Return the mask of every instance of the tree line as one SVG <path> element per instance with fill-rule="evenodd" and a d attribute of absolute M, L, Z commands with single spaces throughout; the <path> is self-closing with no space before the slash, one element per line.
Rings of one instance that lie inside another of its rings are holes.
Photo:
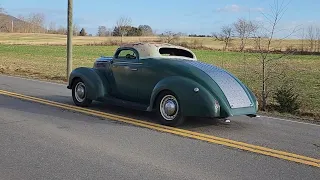
<path fill-rule="evenodd" d="M 67 27 L 59 25 L 58 28 L 55 22 L 51 22 L 48 24 L 46 24 L 46 19 L 44 13 L 31 13 L 25 16 L 19 15 L 18 17 L 14 17 L 7 14 L 4 8 L 0 7 L 0 13 L 1 17 L 0 18 L 2 22 L 0 22 L 0 32 L 30 33 L 41 33 L 54 34 L 58 34 L 67 35 Z M 152 28 L 148 25 L 139 25 L 138 27 L 132 26 L 132 22 L 131 18 L 121 17 L 117 21 L 115 26 L 111 29 L 109 29 L 105 26 L 99 26 L 97 31 L 96 36 L 150 36 L 154 35 Z M 84 27 L 80 28 L 77 24 L 73 24 L 73 35 L 78 36 L 92 36 L 92 34 L 88 34 Z"/>
<path fill-rule="evenodd" d="M 259 50 L 260 44 L 262 39 L 268 39 L 268 34 L 262 33 L 267 28 L 263 26 L 263 24 L 250 20 L 243 18 L 239 18 L 236 22 L 222 26 L 219 32 L 213 32 L 212 35 L 216 40 L 221 41 L 224 45 L 222 49 L 227 50 L 235 39 L 240 40 L 239 46 L 237 49 L 241 51 L 245 50 L 245 48 L 249 46 L 254 47 L 254 49 Z M 289 36 L 298 31 L 302 32 L 302 36 L 300 36 L 301 43 L 298 48 L 296 46 L 295 48 L 289 45 L 286 50 L 293 50 L 303 52 L 320 52 L 320 28 L 314 25 L 310 25 L 299 29 L 295 28 L 288 36 Z M 248 40 L 252 40 L 250 45 Z M 274 33 L 272 39 L 276 39 L 274 37 Z"/>

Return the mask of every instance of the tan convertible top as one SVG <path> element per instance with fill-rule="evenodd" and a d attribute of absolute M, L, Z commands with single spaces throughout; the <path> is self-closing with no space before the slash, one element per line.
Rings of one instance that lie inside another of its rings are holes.
<path fill-rule="evenodd" d="M 127 47 L 133 48 L 137 50 L 139 54 L 139 58 L 141 59 L 150 58 L 182 58 L 192 60 L 197 60 L 196 56 L 192 51 L 187 48 L 180 46 L 170 44 L 166 43 L 162 43 L 144 42 L 140 42 L 136 43 L 129 43 L 121 45 L 120 48 Z M 167 53 L 175 53 L 173 54 L 168 55 L 170 56 L 163 55 Z"/>

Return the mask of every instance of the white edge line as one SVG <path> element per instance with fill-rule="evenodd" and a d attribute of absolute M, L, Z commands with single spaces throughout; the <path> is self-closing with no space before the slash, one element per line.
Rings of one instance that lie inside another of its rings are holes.
<path fill-rule="evenodd" d="M 24 77 L 16 76 L 12 76 L 4 74 L 0 74 L 1 76 L 13 78 L 25 80 L 37 82 L 44 83 L 52 84 L 62 86 L 67 86 L 67 84 L 58 83 L 52 82 L 41 80 L 33 79 Z"/>
<path fill-rule="evenodd" d="M 316 124 L 303 122 L 299 121 L 289 120 L 290 119 L 285 119 L 274 117 L 260 115 L 260 117 L 262 117 L 272 119 L 283 121 L 285 121 L 295 123 L 303 124 L 308 125 L 319 126 L 320 128 L 320 125 Z"/>

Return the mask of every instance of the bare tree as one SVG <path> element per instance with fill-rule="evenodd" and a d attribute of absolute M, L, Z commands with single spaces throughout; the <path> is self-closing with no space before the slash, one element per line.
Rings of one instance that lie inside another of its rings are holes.
<path fill-rule="evenodd" d="M 80 29 L 78 25 L 75 23 L 73 25 L 73 29 L 72 27 L 73 31 L 73 36 L 78 36 L 80 34 L 79 29 Z"/>
<path fill-rule="evenodd" d="M 285 69 L 278 69 L 285 66 L 278 66 L 282 62 L 278 62 L 286 56 L 287 56 L 292 52 L 288 52 L 277 55 L 275 54 L 271 55 L 271 46 L 274 42 L 274 37 L 276 32 L 277 26 L 284 14 L 287 5 L 283 1 L 280 3 L 276 0 L 275 0 L 273 5 L 271 7 L 271 14 L 263 14 L 269 23 L 267 27 L 263 29 L 262 34 L 255 33 L 254 38 L 255 36 L 255 42 L 258 49 L 258 58 L 260 59 L 261 69 L 261 90 L 262 110 L 266 111 L 267 104 L 267 100 L 272 90 L 270 86 L 274 85 L 282 79 L 286 77 Z M 268 84 L 272 81 L 273 83 Z"/>
<path fill-rule="evenodd" d="M 226 26 L 222 26 L 221 31 L 220 33 L 213 33 L 213 35 L 217 40 L 225 42 L 224 43 L 223 51 L 224 50 L 226 50 L 228 46 L 232 39 L 233 33 L 233 28 L 229 25 L 224 25 Z"/>
<path fill-rule="evenodd" d="M 313 26 L 309 26 L 307 30 L 307 37 L 309 42 L 310 52 L 314 51 L 314 49 L 316 38 L 315 30 Z"/>
<path fill-rule="evenodd" d="M 29 23 L 31 23 L 33 27 L 32 28 L 32 32 L 39 33 L 43 32 L 44 28 L 45 19 L 45 15 L 41 13 L 31 13 L 29 17 Z"/>
<path fill-rule="evenodd" d="M 234 26 L 234 30 L 237 35 L 240 39 L 241 43 L 240 44 L 240 48 L 239 46 L 240 51 L 243 51 L 244 48 L 247 40 L 258 28 L 258 25 L 251 21 L 249 21 L 243 18 L 239 18 L 233 25 Z"/>
<path fill-rule="evenodd" d="M 131 26 L 132 21 L 131 18 L 127 17 L 121 17 L 116 23 L 116 28 L 118 28 L 118 30 L 121 36 L 121 44 L 123 41 L 123 36 L 126 35 L 129 30 L 129 28 L 127 27 Z"/>
<path fill-rule="evenodd" d="M 8 25 L 5 23 L 1 23 L 0 26 L 0 32 L 10 32 Z M 5 9 L 0 6 L 0 14 L 6 14 Z M 0 21 L 3 21 L 1 18 Z"/>
<path fill-rule="evenodd" d="M 19 19 L 20 19 L 28 23 L 24 23 L 22 28 L 24 29 L 24 32 L 29 33 L 41 33 L 45 32 L 44 23 L 45 25 L 45 15 L 42 13 L 31 13 L 27 16 L 18 15 Z"/>
<path fill-rule="evenodd" d="M 107 30 L 106 26 L 99 26 L 98 29 L 97 35 L 101 37 L 103 36 L 107 36 L 108 33 Z"/>
<path fill-rule="evenodd" d="M 309 45 L 309 51 L 312 52 L 320 52 L 320 28 L 318 27 L 313 26 L 315 25 L 309 25 L 307 29 L 307 33 L 306 38 L 305 38 Z"/>
<path fill-rule="evenodd" d="M 63 26 L 61 26 L 57 27 L 55 22 L 50 22 L 50 24 L 49 24 L 47 33 L 52 34 L 59 34 L 66 35 L 67 33 L 67 28 Z M 79 29 L 77 25 L 75 23 L 73 26 L 73 31 L 74 35 L 77 35 L 78 33 L 78 29 Z"/>
<path fill-rule="evenodd" d="M 163 41 L 166 43 L 173 43 L 178 40 L 179 40 L 179 39 L 181 35 L 181 33 L 176 33 L 171 31 L 167 31 L 163 33 L 160 35 L 160 37 L 162 40 Z"/>
<path fill-rule="evenodd" d="M 4 8 L 0 6 L 0 13 L 5 14 L 6 14 L 6 12 Z"/>
<path fill-rule="evenodd" d="M 60 26 L 57 30 L 57 34 L 67 35 L 68 30 L 67 29 L 66 27 Z"/>
<path fill-rule="evenodd" d="M 50 22 L 48 29 L 48 33 L 51 34 L 55 34 L 56 32 L 56 23 L 54 22 Z"/>
<path fill-rule="evenodd" d="M 317 46 L 317 52 L 320 52 L 320 28 L 318 27 L 316 28 L 316 32 Z"/>
<path fill-rule="evenodd" d="M 27 33 L 29 33 L 30 28 L 30 24 L 27 22 L 27 18 L 20 14 L 17 18 L 25 22 L 25 23 L 22 24 L 20 28 L 20 32 Z"/>
<path fill-rule="evenodd" d="M 304 47 L 305 35 L 305 30 L 303 27 L 302 31 L 301 40 L 301 44 L 300 51 L 303 52 L 304 51 Z"/>

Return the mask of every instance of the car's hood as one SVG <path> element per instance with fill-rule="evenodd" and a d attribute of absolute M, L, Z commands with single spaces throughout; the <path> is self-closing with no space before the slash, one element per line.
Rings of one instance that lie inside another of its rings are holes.
<path fill-rule="evenodd" d="M 246 87 L 238 80 L 238 79 L 228 72 L 216 66 L 198 61 L 189 61 L 187 60 L 184 62 L 199 69 L 206 73 L 213 81 L 215 81 L 223 92 L 227 99 L 232 109 L 233 108 L 239 108 L 248 107 L 252 106 L 252 102 L 250 100 L 249 95 L 244 88 Z"/>

